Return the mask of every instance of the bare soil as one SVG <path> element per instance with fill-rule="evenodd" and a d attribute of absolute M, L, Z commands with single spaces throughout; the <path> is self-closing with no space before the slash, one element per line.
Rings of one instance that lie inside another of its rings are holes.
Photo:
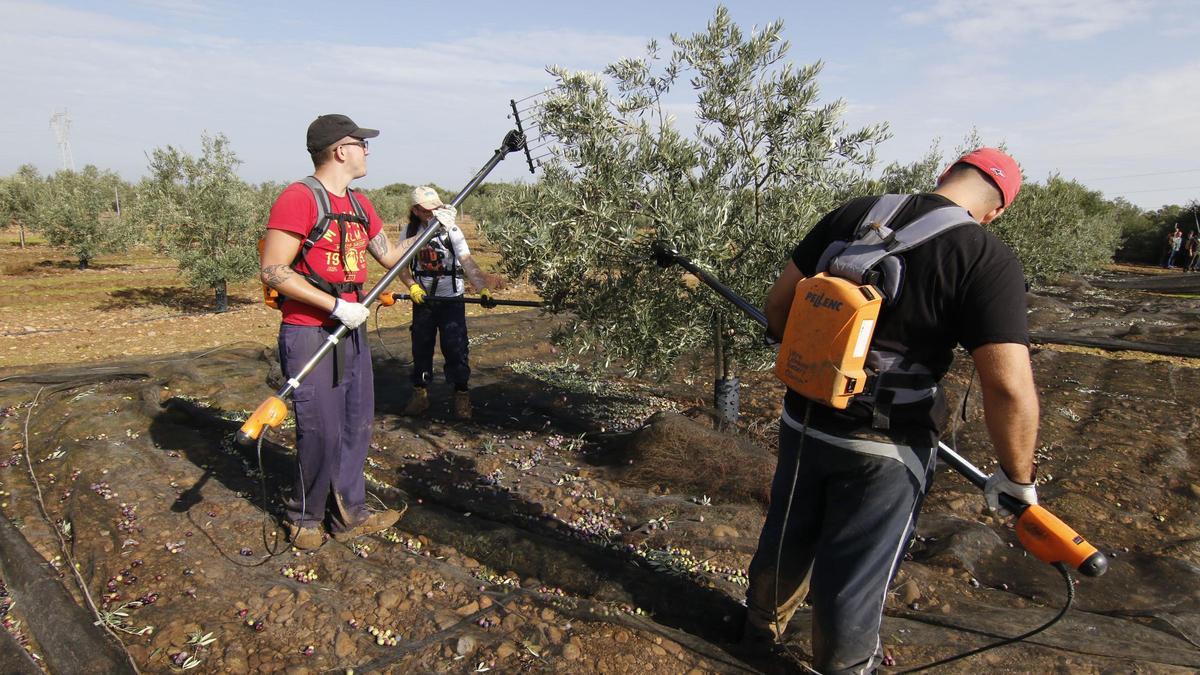
<path fill-rule="evenodd" d="M 154 257 L 115 259 L 91 273 L 36 262 L 66 258 L 44 247 L 33 253 L 4 252 L 4 331 L 10 343 L 0 384 L 0 510 L 46 562 L 43 571 L 86 607 L 70 569 L 73 561 L 93 600 L 140 670 L 174 672 L 195 660 L 194 672 L 658 672 L 744 672 L 793 669 L 808 654 L 808 612 L 796 615 L 791 656 L 747 663 L 735 650 L 747 567 L 764 514 L 763 481 L 771 474 L 781 388 L 768 373 L 743 374 L 743 421 L 738 429 L 713 429 L 706 386 L 685 384 L 682 375 L 648 382 L 564 359 L 547 339 L 557 320 L 534 311 L 471 314 L 474 421 L 452 420 L 445 383 L 434 383 L 432 415 L 420 420 L 398 415 L 409 395 L 407 319 L 393 307 L 374 339 L 376 376 L 375 440 L 366 472 L 373 499 L 408 511 L 394 529 L 347 544 L 331 540 L 315 552 L 292 552 L 280 538 L 275 518 L 296 471 L 289 428 L 270 433 L 260 457 L 229 442 L 240 420 L 275 388 L 274 314 L 255 305 L 256 287 L 236 289 L 243 303 L 224 315 L 205 313 L 202 300 L 175 306 L 177 293 L 133 290 L 181 287 L 168 263 Z M 1106 576 L 1076 582 L 1074 610 L 1038 637 L 947 665 L 940 672 L 1193 672 L 1200 667 L 1200 413 L 1200 360 L 1184 357 L 1042 343 L 1033 352 L 1042 405 L 1039 490 L 1043 503 L 1112 558 Z M 985 513 L 979 492 L 943 468 L 887 605 L 883 636 L 897 669 L 911 668 L 1025 631 L 1049 621 L 1065 601 L 1065 583 L 1053 569 L 1026 555 L 1007 524 Z M 1140 321 L 1157 345 L 1192 339 L 1195 296 L 1095 286 L 1130 271 L 1034 289 L 1047 302 L 1032 328 L 1111 337 Z M 64 672 L 61 644 L 30 628 L 32 614 L 49 612 L 23 586 L 0 591 L 0 611 L 49 672 Z M 976 397 L 956 440 L 960 451 L 987 472 L 992 465 Z M 949 382 L 956 396 L 970 376 L 961 358 Z M 96 297 L 77 299 L 80 278 Z M 116 334 L 147 332 L 117 344 Z M 5 612 L 4 591 L 18 602 Z"/>
<path fill-rule="evenodd" d="M 66 251 L 49 246 L 37 236 L 28 237 L 26 249 L 19 248 L 17 231 L 0 229 L 0 368 L 9 367 L 105 361 L 127 357 L 191 352 L 244 343 L 275 345 L 280 314 L 261 303 L 261 285 L 255 280 L 229 286 L 229 311 L 214 312 L 214 292 L 189 287 L 173 260 L 141 248 L 127 254 L 101 256 L 86 270 L 77 270 L 77 261 Z M 369 325 L 387 328 L 408 324 L 412 309 L 406 301 L 379 311 Z M 531 287 L 517 282 L 496 295 L 508 299 L 537 299 Z M 477 259 L 486 270 L 497 257 L 485 242 L 474 250 Z M 461 223 L 470 240 L 477 241 L 474 223 L 468 217 Z M 385 271 L 370 259 L 369 279 L 378 280 Z M 469 316 L 489 311 L 475 305 L 468 305 Z M 502 313 L 511 309 L 498 307 L 491 312 Z"/>

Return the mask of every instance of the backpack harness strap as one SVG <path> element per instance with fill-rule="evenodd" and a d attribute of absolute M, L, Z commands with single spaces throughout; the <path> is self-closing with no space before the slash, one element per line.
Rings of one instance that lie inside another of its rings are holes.
<path fill-rule="evenodd" d="M 851 241 L 835 241 L 830 243 L 820 258 L 816 268 L 817 272 L 828 271 L 836 276 L 844 276 L 839 273 L 835 273 L 830 267 L 833 260 L 840 255 L 852 244 L 857 242 L 866 235 L 879 235 L 881 230 L 889 236 L 893 231 L 886 227 L 894 218 L 896 214 L 908 201 L 909 195 L 886 194 L 879 197 L 855 230 Z M 862 284 L 861 278 L 853 277 L 843 277 Z M 878 242 L 882 239 L 878 237 L 870 241 Z"/>
<path fill-rule="evenodd" d="M 903 284 L 903 265 L 897 254 L 910 250 L 943 233 L 959 226 L 976 222 L 966 210 L 957 206 L 947 206 L 936 209 L 897 229 L 892 229 L 888 225 L 909 197 L 897 195 L 884 195 L 856 230 L 856 239 L 832 256 L 828 263 L 828 273 L 862 284 L 870 283 L 882 291 L 888 303 L 894 303 L 898 298 Z M 872 219 L 885 197 L 900 197 L 900 204 L 891 210 L 886 220 Z"/>
<path fill-rule="evenodd" d="M 326 293 L 340 299 L 342 293 L 354 292 L 358 300 L 362 299 L 363 284 L 352 282 L 333 283 L 316 274 L 306 256 L 328 231 L 331 222 L 338 221 L 339 245 L 339 261 L 344 274 L 346 268 L 345 235 L 348 223 L 356 222 L 366 229 L 370 221 L 352 189 L 346 189 L 354 213 L 332 213 L 332 205 L 327 191 L 321 182 L 313 176 L 308 176 L 301 180 L 313 194 L 317 207 L 317 217 L 314 225 L 306 237 L 291 267 L 295 270 L 299 262 L 304 261 L 307 272 L 301 274 L 311 284 Z M 334 348 L 334 366 L 333 383 L 336 388 L 341 382 L 346 360 L 345 342 L 339 339 Z"/>
<path fill-rule="evenodd" d="M 446 277 L 465 278 L 461 268 L 456 267 L 454 270 L 438 270 L 434 271 L 426 270 L 419 270 L 414 272 L 413 275 L 417 277 L 428 277 L 432 278 L 441 277 Z"/>
<path fill-rule="evenodd" d="M 443 277 L 451 277 L 455 279 L 464 279 L 464 274 L 453 245 L 447 240 L 441 244 L 447 253 L 449 260 L 448 268 L 437 270 L 421 269 L 420 255 L 414 256 L 410 263 L 410 272 L 414 279 L 425 278 L 437 279 Z M 405 235 L 414 237 L 420 231 Z M 444 232 L 439 235 L 439 237 L 446 237 Z M 416 228 L 409 227 L 410 232 Z"/>
<path fill-rule="evenodd" d="M 879 197 L 856 229 L 852 241 L 832 242 L 822 254 L 817 269 L 858 284 L 871 284 L 884 294 L 885 305 L 896 302 L 903 288 L 904 264 L 898 254 L 910 250 L 951 229 L 976 222 L 969 212 L 959 206 L 946 206 L 938 208 L 895 230 L 889 226 L 911 196 L 890 194 Z M 909 404 L 931 398 L 937 394 L 938 383 L 928 367 L 910 360 L 901 354 L 873 346 L 868 353 L 866 363 L 870 375 L 863 399 L 872 406 L 872 428 L 890 429 L 891 406 Z"/>
<path fill-rule="evenodd" d="M 353 213 L 331 213 L 332 208 L 328 193 L 319 180 L 312 176 L 307 176 L 301 180 L 313 194 L 317 207 L 317 217 L 314 225 L 306 237 L 292 264 L 294 270 L 302 260 L 309 272 L 301 273 L 308 282 L 322 291 L 335 297 L 340 297 L 342 293 L 354 292 L 361 300 L 363 284 L 351 282 L 333 283 L 317 275 L 307 260 L 307 255 L 328 231 L 331 222 L 338 221 L 339 244 L 339 260 L 343 270 L 346 270 L 345 234 L 347 223 L 356 222 L 366 228 L 369 223 L 365 211 L 356 197 L 354 190 L 348 188 L 347 192 L 349 196 Z"/>

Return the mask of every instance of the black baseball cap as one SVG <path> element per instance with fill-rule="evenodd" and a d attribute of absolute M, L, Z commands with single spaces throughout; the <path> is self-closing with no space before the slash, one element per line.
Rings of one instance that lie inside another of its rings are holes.
<path fill-rule="evenodd" d="M 372 138 L 379 135 L 379 130 L 362 128 L 347 116 L 339 114 L 326 114 L 318 117 L 309 125 L 307 133 L 307 147 L 310 152 L 314 152 L 322 150 L 344 137 L 348 136 L 360 139 Z"/>

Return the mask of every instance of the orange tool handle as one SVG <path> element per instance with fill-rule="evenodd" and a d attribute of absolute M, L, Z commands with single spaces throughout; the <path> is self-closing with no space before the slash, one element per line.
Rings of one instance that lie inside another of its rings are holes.
<path fill-rule="evenodd" d="M 1108 560 L 1103 554 L 1055 515 L 1039 505 L 1021 505 L 1013 509 L 1019 503 L 1014 498 L 1011 505 L 1005 502 L 1004 506 L 1018 515 L 1015 527 L 1018 538 L 1024 547 L 1037 558 L 1049 564 L 1063 563 L 1075 568 L 1084 575 L 1094 577 L 1104 574 L 1108 567 Z M 1001 498 L 1009 496 L 1001 494 Z"/>
<path fill-rule="evenodd" d="M 395 293 L 389 291 L 381 293 L 378 297 L 379 302 L 383 306 L 393 306 L 396 301 Z"/>
<path fill-rule="evenodd" d="M 1086 576 L 1096 577 L 1106 573 L 1108 566 L 1107 558 L 1070 527 L 1043 507 L 1036 505 L 1028 505 L 1005 493 L 999 493 L 999 505 L 1017 516 L 1017 521 L 1015 525 L 1018 537 L 1024 547 L 1037 558 L 1049 564 L 1061 563 L 1070 565 Z M 988 476 L 944 443 L 938 443 L 938 458 L 947 463 L 980 489 L 985 487 Z"/>
<path fill-rule="evenodd" d="M 287 406 L 283 399 L 277 396 L 271 396 L 263 402 L 243 424 L 237 433 L 236 440 L 240 445 L 249 445 L 260 437 L 264 429 L 276 427 L 286 419 L 288 414 Z"/>

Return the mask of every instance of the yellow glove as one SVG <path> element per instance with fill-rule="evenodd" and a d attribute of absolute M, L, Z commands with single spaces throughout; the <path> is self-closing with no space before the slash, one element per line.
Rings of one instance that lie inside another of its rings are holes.
<path fill-rule="evenodd" d="M 490 289 L 485 288 L 480 291 L 480 303 L 482 307 L 490 309 L 497 306 L 493 298 Z"/>
<path fill-rule="evenodd" d="M 409 293 L 411 300 L 414 304 L 421 304 L 425 301 L 427 294 L 425 290 L 420 284 L 414 283 L 409 287 Z"/>

